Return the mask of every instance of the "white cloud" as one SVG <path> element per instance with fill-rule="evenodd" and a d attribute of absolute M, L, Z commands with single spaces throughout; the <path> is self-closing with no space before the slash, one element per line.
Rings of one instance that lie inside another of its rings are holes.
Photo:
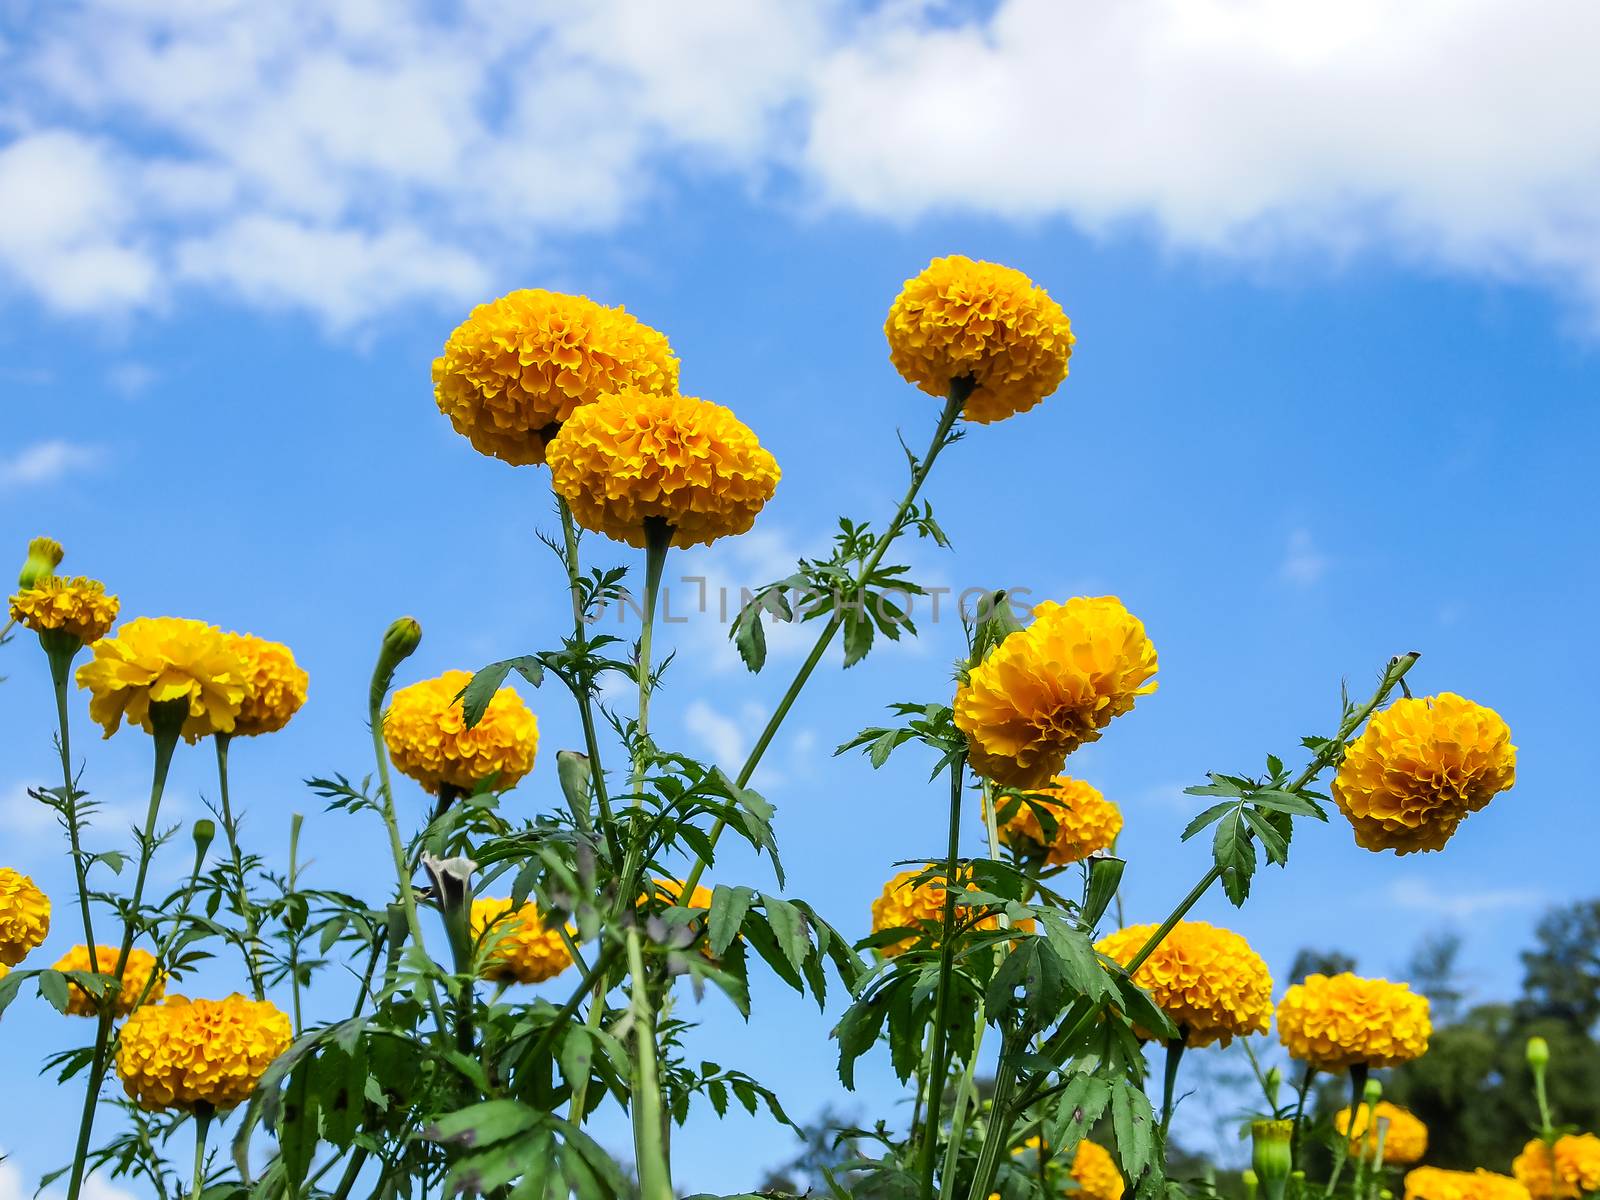
<path fill-rule="evenodd" d="M 1484 913 L 1531 906 L 1543 902 L 1544 894 L 1537 889 L 1525 888 L 1479 889 L 1448 894 L 1422 879 L 1409 878 L 1394 881 L 1388 888 L 1388 901 L 1400 907 L 1447 919 L 1465 921 Z"/>
<path fill-rule="evenodd" d="M 146 364 L 134 360 L 116 364 L 107 371 L 107 384 L 117 393 L 125 398 L 132 399 L 142 394 L 155 383 L 158 377 L 158 371 Z"/>
<path fill-rule="evenodd" d="M 722 713 L 698 698 L 691 703 L 684 716 L 685 725 L 689 733 L 701 742 L 717 764 L 730 773 L 736 773 L 745 758 L 751 738 L 749 734 L 760 727 L 760 713 L 746 713 L 747 720 L 741 721 Z"/>
<path fill-rule="evenodd" d="M 0 1200 L 35 1200 L 35 1188 L 31 1180 L 25 1179 L 22 1168 L 12 1159 L 8 1158 L 0 1164 Z M 83 1200 L 135 1200 L 134 1193 L 112 1182 L 98 1171 L 85 1178 L 82 1192 Z M 65 1193 L 65 1188 L 51 1187 L 38 1194 L 36 1200 L 60 1200 Z"/>
<path fill-rule="evenodd" d="M 1291 532 L 1284 556 L 1279 568 L 1279 576 L 1285 582 L 1302 587 L 1311 587 L 1322 579 L 1330 564 L 1329 558 L 1320 551 L 1309 531 L 1300 528 Z"/>
<path fill-rule="evenodd" d="M 12 456 L 0 458 L 0 488 L 18 488 L 52 483 L 75 471 L 90 470 L 100 465 L 104 458 L 103 451 L 97 447 L 75 443 L 60 439 L 52 439 L 26 446 Z"/>
<path fill-rule="evenodd" d="M 13 138 L 1 151 L 0 274 L 62 313 L 117 312 L 160 306 L 179 288 L 312 312 L 334 330 L 366 325 L 402 304 L 454 306 L 511 277 L 563 234 L 608 229 L 642 211 L 665 181 L 710 170 L 743 187 L 782 188 L 828 206 L 897 222 L 954 210 L 1025 220 L 1060 216 L 1093 233 L 1133 223 L 1173 247 L 1256 262 L 1340 257 L 1369 249 L 1453 271 L 1554 284 L 1600 315 L 1600 76 L 1600 25 L 1588 0 L 1550 0 L 1534 18 L 1510 0 L 1356 0 L 1283 6 L 1273 0 L 1157 0 L 1133 6 L 1074 0 L 1003 0 L 972 7 L 907 1 L 872 7 L 722 0 L 672 7 L 641 0 L 517 8 L 481 0 L 457 6 L 125 0 L 52 7 L 6 62 L 12 96 L 0 119 Z"/>

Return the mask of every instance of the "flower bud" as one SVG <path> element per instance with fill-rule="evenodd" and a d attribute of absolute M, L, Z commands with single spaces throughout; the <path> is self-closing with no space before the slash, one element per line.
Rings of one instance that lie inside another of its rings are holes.
<path fill-rule="evenodd" d="M 1253 1144 L 1252 1165 L 1260 1183 L 1266 1200 L 1282 1200 L 1287 1182 L 1293 1167 L 1292 1150 L 1293 1122 L 1289 1120 L 1261 1119 L 1250 1123 Z"/>
<path fill-rule="evenodd" d="M 27 590 L 33 588 L 39 580 L 51 576 L 64 557 L 64 550 L 60 543 L 48 537 L 37 537 L 30 541 L 25 562 L 19 575 L 19 590 Z"/>
<path fill-rule="evenodd" d="M 1377 1079 L 1369 1078 L 1364 1085 L 1363 1094 L 1363 1102 L 1368 1105 L 1376 1105 L 1382 1097 L 1383 1089 L 1382 1083 Z"/>
<path fill-rule="evenodd" d="M 202 860 L 215 836 L 216 829 L 213 821 L 203 817 L 195 822 L 193 828 L 193 837 L 196 848 L 196 855 L 197 861 Z"/>
<path fill-rule="evenodd" d="M 420 625 L 414 618 L 407 616 L 395 620 L 386 630 L 382 638 L 379 657 L 375 665 L 369 697 L 370 706 L 374 712 L 381 708 L 388 693 L 397 666 L 415 652 L 420 643 L 422 632 Z"/>
<path fill-rule="evenodd" d="M 1256 1200 L 1258 1189 L 1259 1180 L 1254 1170 L 1247 1168 L 1241 1172 L 1241 1179 L 1244 1189 L 1246 1200 Z"/>
<path fill-rule="evenodd" d="M 1548 1064 L 1550 1055 L 1547 1041 L 1541 1036 L 1533 1036 L 1528 1039 L 1526 1046 L 1526 1056 L 1529 1066 L 1536 1071 L 1543 1070 Z"/>

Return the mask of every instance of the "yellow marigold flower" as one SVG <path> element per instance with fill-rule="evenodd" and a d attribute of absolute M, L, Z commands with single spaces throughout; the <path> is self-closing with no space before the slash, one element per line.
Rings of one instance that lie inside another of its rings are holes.
<path fill-rule="evenodd" d="M 247 634 L 228 633 L 223 636 L 240 661 L 245 692 L 233 733 L 240 736 L 252 736 L 281 730 L 305 702 L 309 678 L 307 672 L 298 666 L 288 646 Z"/>
<path fill-rule="evenodd" d="M 1394 1066 L 1418 1058 L 1426 1051 L 1431 1031 L 1428 1000 L 1423 996 L 1412 992 L 1407 984 L 1362 978 L 1348 972 L 1332 976 L 1313 973 L 1302 983 L 1289 987 L 1277 1008 L 1279 1038 L 1294 1058 L 1320 1069 L 1337 1073 L 1360 1063 L 1379 1068 Z"/>
<path fill-rule="evenodd" d="M 384 738 L 395 767 L 435 794 L 443 784 L 466 792 L 494 776 L 496 788 L 509 789 L 530 772 L 534 764 L 539 740 L 537 720 L 515 690 L 499 688 L 476 727 L 467 730 L 461 703 L 456 699 L 473 677 L 465 670 L 450 670 L 437 677 L 396 690 L 383 723 Z"/>
<path fill-rule="evenodd" d="M 30 540 L 24 564 L 19 574 L 19 589 L 26 590 L 36 586 L 38 582 L 51 576 L 64 557 L 64 549 L 57 540 L 47 537 L 37 537 Z"/>
<path fill-rule="evenodd" d="M 967 676 L 954 701 L 954 722 L 968 738 L 970 763 L 978 773 L 1002 785 L 1025 789 L 1044 788 L 1061 769 L 1068 754 L 1084 743 L 1096 741 L 1110 720 L 1131 710 L 1137 698 L 1156 690 L 1157 655 L 1141 624 L 1115 597 L 1073 598 L 1063 605 L 1047 601 L 1036 607 L 1034 623 L 1009 635 Z"/>
<path fill-rule="evenodd" d="M 1365 730 L 1348 749 L 1332 786 L 1332 796 L 1353 827 L 1358 845 L 1372 851 L 1391 849 L 1399 854 L 1441 850 L 1465 816 L 1486 806 L 1495 795 L 1514 785 L 1516 754 L 1506 722 L 1495 712 L 1452 693 L 1399 701 L 1371 718 Z"/>
<path fill-rule="evenodd" d="M 121 987 L 116 996 L 115 1013 L 122 1017 L 133 1011 L 153 973 L 156 978 L 143 1002 L 149 1004 L 159 1001 L 163 995 L 165 983 L 163 977 L 156 973 L 157 964 L 153 955 L 142 949 L 132 947 L 121 978 Z M 97 944 L 93 966 L 86 945 L 76 945 L 54 965 L 54 970 L 92 972 L 96 966 L 99 974 L 110 976 L 115 968 L 118 956 L 118 947 Z M 98 1013 L 94 999 L 75 982 L 68 987 L 68 1014 L 93 1018 Z"/>
<path fill-rule="evenodd" d="M 946 889 L 939 878 L 912 883 L 920 875 L 934 867 L 902 871 L 891 878 L 871 906 L 873 934 L 889 930 L 904 930 L 902 938 L 878 948 L 880 954 L 891 957 L 913 948 L 919 933 L 926 932 L 934 943 L 942 926 Z M 998 928 L 998 917 L 985 917 L 972 924 L 973 909 L 958 908 L 955 913 L 957 922 L 978 929 Z M 1032 921 L 1018 924 L 1018 929 L 1031 930 Z M 966 890 L 977 890 L 969 881 Z"/>
<path fill-rule="evenodd" d="M 661 519 L 673 529 L 672 546 L 687 547 L 747 531 L 776 488 L 781 473 L 775 459 L 729 409 L 694 397 L 654 395 L 632 388 L 583 406 L 565 423 L 546 451 L 554 488 L 568 502 L 577 521 L 586 528 L 639 548 L 645 546 L 645 521 Z"/>
<path fill-rule="evenodd" d="M 526 902 L 512 914 L 510 900 L 485 898 L 473 901 L 470 924 L 474 939 L 492 942 L 490 954 L 479 970 L 482 978 L 509 982 L 538 983 L 556 977 L 572 963 L 572 957 L 558 929 L 547 927 L 533 902 Z"/>
<path fill-rule="evenodd" d="M 103 583 L 83 577 L 65 578 L 52 575 L 39 579 L 34 585 L 10 597 L 10 615 L 13 620 L 40 634 L 60 631 L 71 635 L 84 645 L 92 644 L 104 636 L 116 620 L 119 610 L 118 597 L 106 594 Z"/>
<path fill-rule="evenodd" d="M 962 410 L 964 418 L 985 425 L 1028 410 L 1056 390 L 1066 377 L 1075 339 L 1063 309 L 1021 271 L 957 255 L 933 260 L 923 272 L 908 281 L 890 308 L 885 327 L 892 364 L 906 380 L 930 395 L 947 396 L 953 380 L 969 376 L 975 385 Z"/>
<path fill-rule="evenodd" d="M 657 877 L 654 881 L 654 890 L 666 903 L 695 910 L 709 910 L 712 902 L 712 890 L 704 885 L 697 884 L 687 900 L 682 899 L 682 881 Z M 648 898 L 641 895 L 641 900 Z"/>
<path fill-rule="evenodd" d="M 50 927 L 50 902 L 30 877 L 10 868 L 0 868 L 0 964 L 13 967 L 45 939 Z"/>
<path fill-rule="evenodd" d="M 153 733 L 150 705 L 184 701 L 188 707 L 181 734 L 192 743 L 209 734 L 232 732 L 245 694 L 242 665 L 220 629 L 191 618 L 137 618 L 123 626 L 115 636 L 94 643 L 94 659 L 77 669 L 77 684 L 91 691 L 90 714 L 110 738 L 124 720 Z"/>
<path fill-rule="evenodd" d="M 1552 1153 L 1541 1138 L 1530 1140 L 1512 1163 L 1515 1178 L 1526 1187 L 1533 1200 L 1570 1200 L 1600 1190 L 1600 1139 L 1592 1134 L 1563 1135 L 1556 1140 Z"/>
<path fill-rule="evenodd" d="M 551 435 L 578 408 L 602 396 L 632 388 L 651 394 L 671 394 L 677 390 L 678 363 L 665 336 L 619 308 L 606 307 L 584 297 L 528 288 L 479 306 L 451 335 L 433 367 L 436 402 L 458 433 L 468 437 L 475 449 L 513 464 L 541 464 Z"/>
<path fill-rule="evenodd" d="M 1025 857 L 1043 858 L 1051 864 L 1059 866 L 1081 861 L 1111 846 L 1122 829 L 1123 818 L 1116 805 L 1106 800 L 1096 788 L 1082 781 L 1058 775 L 1038 794 L 1046 799 L 1032 801 L 1048 810 L 1056 823 L 1053 839 L 1047 839 L 1040 818 L 1028 801 L 1014 800 L 1016 811 L 997 826 L 1001 841 Z M 1003 814 L 1012 800 L 1003 800 L 996 803 L 997 812 Z"/>
<path fill-rule="evenodd" d="M 1416 1167 L 1405 1176 L 1404 1200 L 1530 1200 L 1527 1189 L 1512 1178 L 1480 1169 L 1471 1172 L 1448 1170 L 1431 1167 Z"/>
<path fill-rule="evenodd" d="M 1180 921 L 1132 977 L 1184 1033 L 1187 1046 L 1229 1045 L 1233 1037 L 1266 1032 L 1270 1023 L 1272 981 L 1265 963 L 1239 934 L 1198 921 Z M 1152 924 L 1130 926 L 1101 939 L 1095 949 L 1119 963 L 1126 965 L 1159 927 Z"/>
<path fill-rule="evenodd" d="M 1077 1184 L 1077 1193 L 1087 1200 L 1120 1200 L 1125 1188 L 1125 1182 L 1110 1152 L 1102 1146 L 1088 1139 L 1083 1139 L 1079 1143 L 1069 1170 L 1070 1177 Z M 1044 1143 L 1037 1134 L 1027 1138 L 1012 1150 L 1013 1156 L 1031 1151 L 1037 1156 L 1044 1148 Z"/>
<path fill-rule="evenodd" d="M 147 1005 L 135 1011 L 122 1028 L 115 1065 L 128 1095 L 147 1111 L 174 1108 L 192 1110 L 202 1102 L 219 1109 L 230 1109 L 248 1098 L 272 1061 L 288 1048 L 293 1037 L 289 1018 L 269 1001 L 253 1001 L 235 993 L 220 1001 L 171 996 L 162 1005 Z"/>
<path fill-rule="evenodd" d="M 1368 1130 L 1368 1105 L 1359 1107 L 1353 1130 L 1350 1124 L 1350 1107 L 1346 1107 L 1335 1113 L 1334 1122 L 1337 1131 L 1350 1137 L 1350 1154 L 1365 1154 L 1370 1158 L 1376 1151 L 1379 1131 L 1387 1121 L 1383 1144 L 1384 1164 L 1395 1167 L 1408 1166 L 1421 1160 L 1426 1151 L 1428 1134 L 1426 1125 L 1408 1110 L 1387 1101 L 1380 1101 L 1376 1106 L 1374 1127 Z"/>

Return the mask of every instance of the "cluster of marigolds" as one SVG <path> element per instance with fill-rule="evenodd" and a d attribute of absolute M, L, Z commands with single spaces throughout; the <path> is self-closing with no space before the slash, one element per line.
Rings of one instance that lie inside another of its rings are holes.
<path fill-rule="evenodd" d="M 663 529 L 676 547 L 746 532 L 779 483 L 778 464 L 728 408 L 678 393 L 679 364 L 665 337 L 624 311 L 575 296 L 525 289 L 479 307 L 451 335 L 432 369 L 437 407 L 477 450 L 512 464 L 547 464 L 551 485 L 581 526 L 638 548 Z M 1018 859 L 1047 870 L 1082 862 L 1113 847 L 1123 815 L 1090 784 L 1062 773 L 1069 755 L 1156 688 L 1157 654 L 1140 621 L 1112 596 L 1044 603 L 964 676 L 952 705 L 973 769 L 993 785 L 1032 793 L 998 814 L 1000 837 Z M 56 575 L 62 547 L 44 537 L 32 543 L 9 616 L 39 635 L 61 695 L 80 652 L 91 652 L 73 675 L 107 738 L 125 724 L 153 737 L 159 766 L 148 829 L 153 829 L 164 765 L 177 742 L 216 741 L 225 827 L 233 842 L 226 773 L 229 742 L 279 731 L 307 700 L 307 676 L 286 646 L 183 617 L 138 617 L 115 628 L 119 603 L 97 580 Z M 90 1089 L 111 1065 L 139 1105 L 207 1113 L 240 1104 L 296 1033 L 251 968 L 251 994 L 194 1000 L 167 992 L 161 946 L 140 948 L 131 922 L 113 944 L 96 943 L 86 903 L 81 906 L 86 939 L 54 964 L 73 975 L 67 1012 L 101 1022 Z M 1175 926 L 1134 975 L 1195 1048 L 1267 1032 L 1273 1021 L 1287 1053 L 1313 1071 L 1364 1073 L 1416 1059 L 1429 1045 L 1428 1001 L 1401 984 L 1349 975 L 1310 975 L 1276 1000 L 1267 966 L 1240 935 L 1196 920 Z M 885 324 L 893 364 L 910 383 L 939 398 L 960 397 L 959 417 L 984 425 L 1030 410 L 1064 381 L 1075 338 L 1062 308 L 1020 272 L 954 256 L 936 261 L 904 287 Z M 1441 849 L 1463 819 L 1513 783 L 1516 756 L 1507 726 L 1494 711 L 1450 693 L 1399 700 L 1375 714 L 1343 754 L 1331 792 L 1362 848 L 1403 853 Z M 535 716 L 513 690 L 502 689 L 470 728 L 460 700 L 471 674 L 453 670 L 395 691 L 381 729 L 392 764 L 435 796 L 513 787 L 533 770 L 539 737 Z M 1600 1189 L 1600 1139 L 1587 1135 L 1533 1140 L 1508 1176 L 1414 1168 L 1404 1182 L 1408 1200 L 1547 1200 Z M 534 907 L 485 897 L 472 905 L 474 933 L 497 937 L 483 975 L 504 982 L 541 983 L 572 965 L 567 941 Z M 1336 1119 L 1354 1154 L 1398 1168 L 1421 1161 L 1427 1132 L 1407 1111 L 1377 1100 Z M 12 968 L 47 938 L 51 904 L 24 873 L 0 868 L 0 961 Z M 900 930 L 907 942 L 939 921 L 945 889 L 910 870 L 891 879 L 870 912 L 874 934 Z M 1084 1141 L 1069 1168 L 1076 1187 L 1093 1200 L 1116 1200 L 1124 1180 L 1104 1147 Z M 1136 924 L 1101 939 L 1099 952 L 1126 964 L 1157 927 Z M 74 787 L 62 704 L 64 789 Z M 695 886 L 685 906 L 706 908 L 711 895 Z M 1044 1152 L 1037 1137 L 1014 1148 L 1019 1156 Z M 141 861 L 131 911 L 137 913 L 146 865 Z M 677 900 L 682 884 L 662 879 L 656 885 Z M 880 936 L 883 955 L 901 948 Z"/>

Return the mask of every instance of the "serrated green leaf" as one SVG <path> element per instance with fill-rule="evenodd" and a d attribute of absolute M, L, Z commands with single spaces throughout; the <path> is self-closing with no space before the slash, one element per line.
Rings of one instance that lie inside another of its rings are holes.
<path fill-rule="evenodd" d="M 1188 823 L 1180 836 L 1180 841 L 1186 841 L 1204 829 L 1238 805 L 1233 801 L 1224 801 L 1208 808 L 1199 814 Z"/>
<path fill-rule="evenodd" d="M 67 978 L 56 970 L 41 970 L 36 977 L 39 993 L 59 1012 L 65 1015 L 68 1011 L 69 999 L 69 990 Z"/>
<path fill-rule="evenodd" d="M 1123 1169 L 1130 1180 L 1138 1180 L 1155 1159 L 1156 1131 L 1153 1110 L 1143 1090 L 1130 1082 L 1118 1079 L 1112 1086 L 1111 1105 L 1113 1128 Z"/>
<path fill-rule="evenodd" d="M 767 918 L 778 943 L 792 966 L 799 970 L 811 950 L 803 914 L 789 901 L 762 892 L 761 897 Z"/>
<path fill-rule="evenodd" d="M 1245 821 L 1240 813 L 1236 812 L 1223 817 L 1218 823 L 1213 848 L 1214 860 L 1221 874 L 1221 881 L 1227 898 L 1237 907 L 1242 905 L 1249 894 L 1251 882 L 1257 863 L 1256 852 Z"/>
<path fill-rule="evenodd" d="M 748 887 L 729 887 L 718 883 L 714 888 L 708 918 L 708 948 L 713 957 L 722 958 L 737 936 L 756 893 Z"/>

